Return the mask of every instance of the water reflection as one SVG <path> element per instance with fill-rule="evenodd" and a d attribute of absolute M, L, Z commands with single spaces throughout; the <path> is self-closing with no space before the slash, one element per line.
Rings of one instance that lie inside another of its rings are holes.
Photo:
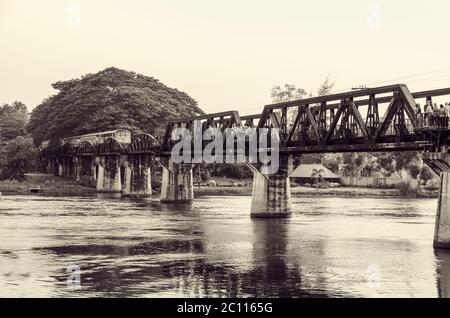
<path fill-rule="evenodd" d="M 155 199 L 122 199 L 109 195 L 98 197 L 65 198 L 30 196 L 26 197 L 12 196 L 2 198 L 0 243 L 1 281 L 0 296 L 41 296 L 168 297 L 274 297 L 407 296 L 448 297 L 450 288 L 450 252 L 433 252 L 432 241 L 435 205 L 435 200 L 413 200 L 344 198 L 326 198 L 306 197 L 294 200 L 293 218 L 286 220 L 253 220 L 249 218 L 250 201 L 248 197 L 217 197 L 199 198 L 191 205 L 173 205 L 161 204 Z M 81 290 L 67 289 L 67 266 L 76 264 L 81 268 Z M 375 289 L 367 284 L 367 268 L 372 265 L 380 269 L 380 285 Z"/>
<path fill-rule="evenodd" d="M 437 281 L 436 281 L 438 296 L 442 298 L 450 298 L 450 251 L 442 250 L 436 250 L 434 254 L 436 259 L 436 275 Z"/>

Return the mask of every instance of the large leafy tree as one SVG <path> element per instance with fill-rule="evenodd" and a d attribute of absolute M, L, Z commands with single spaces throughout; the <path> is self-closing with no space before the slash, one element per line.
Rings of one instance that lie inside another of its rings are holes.
<path fill-rule="evenodd" d="M 11 104 L 5 104 L 0 107 L 0 179 L 7 178 L 14 178 L 19 179 L 23 178 L 24 173 L 34 166 L 37 156 L 37 152 L 30 137 L 24 137 L 26 134 L 26 124 L 28 119 L 27 108 L 23 103 L 16 101 Z"/>
<path fill-rule="evenodd" d="M 37 156 L 38 158 L 37 150 L 34 145 L 31 137 L 18 136 L 10 141 L 8 143 L 4 149 L 4 153 L 6 156 L 6 167 L 2 169 L 1 178 L 13 178 L 18 180 L 22 180 L 25 173 L 26 172 L 34 169 L 36 164 Z"/>
<path fill-rule="evenodd" d="M 27 112 L 27 108 L 22 102 L 16 101 L 11 104 L 5 104 L 0 107 L 0 145 L 5 143 L 10 140 L 16 137 L 21 135 L 25 135 L 25 129 L 28 118 Z"/>
<path fill-rule="evenodd" d="M 33 110 L 28 127 L 37 145 L 46 140 L 50 140 L 73 135 L 123 128 L 151 133 L 161 133 L 166 121 L 179 116 L 191 116 L 203 113 L 196 101 L 185 93 L 166 86 L 154 78 L 116 68 L 108 68 L 95 74 L 88 74 L 78 79 L 57 82 L 51 85 L 59 92 L 45 100 Z"/>

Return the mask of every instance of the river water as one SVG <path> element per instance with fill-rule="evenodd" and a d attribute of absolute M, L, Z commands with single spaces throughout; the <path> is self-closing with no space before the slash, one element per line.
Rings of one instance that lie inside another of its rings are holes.
<path fill-rule="evenodd" d="M 77 297 L 347 297 L 448 297 L 450 290 L 450 252 L 434 252 L 432 246 L 436 205 L 436 199 L 301 197 L 293 198 L 293 217 L 282 220 L 253 220 L 249 218 L 250 197 L 197 197 L 192 205 L 162 205 L 156 200 L 141 200 L 123 199 L 113 196 L 77 197 L 25 196 L 11 195 L 0 198 L 0 296 Z"/>

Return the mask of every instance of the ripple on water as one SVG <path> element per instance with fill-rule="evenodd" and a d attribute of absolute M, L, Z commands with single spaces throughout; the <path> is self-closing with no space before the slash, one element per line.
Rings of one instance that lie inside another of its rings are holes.
<path fill-rule="evenodd" d="M 450 277 L 450 255 L 433 253 L 432 242 L 436 200 L 376 198 L 297 197 L 293 199 L 293 217 L 285 220 L 251 220 L 249 216 L 251 197 L 202 197 L 190 205 L 175 205 L 161 204 L 154 199 L 140 200 L 99 197 L 4 196 L 0 210 L 0 263 L 0 275 L 7 282 L 0 290 L 0 296 L 56 296 L 83 297 L 87 296 L 214 297 L 294 297 L 427 296 L 448 296 Z M 81 270 L 82 290 L 67 289 L 68 265 L 77 264 Z M 379 280 L 372 284 L 374 277 Z"/>

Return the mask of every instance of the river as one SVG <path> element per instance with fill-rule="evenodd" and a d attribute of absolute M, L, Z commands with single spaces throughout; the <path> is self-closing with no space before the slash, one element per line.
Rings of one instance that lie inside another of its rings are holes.
<path fill-rule="evenodd" d="M 192 205 L 161 205 L 157 199 L 145 200 L 122 199 L 115 196 L 67 197 L 3 195 L 0 200 L 0 297 L 268 297 L 448 297 L 450 290 L 450 252 L 434 252 L 432 246 L 436 206 L 436 199 L 301 197 L 293 197 L 293 216 L 288 219 L 253 220 L 249 218 L 251 197 L 198 197 Z"/>

